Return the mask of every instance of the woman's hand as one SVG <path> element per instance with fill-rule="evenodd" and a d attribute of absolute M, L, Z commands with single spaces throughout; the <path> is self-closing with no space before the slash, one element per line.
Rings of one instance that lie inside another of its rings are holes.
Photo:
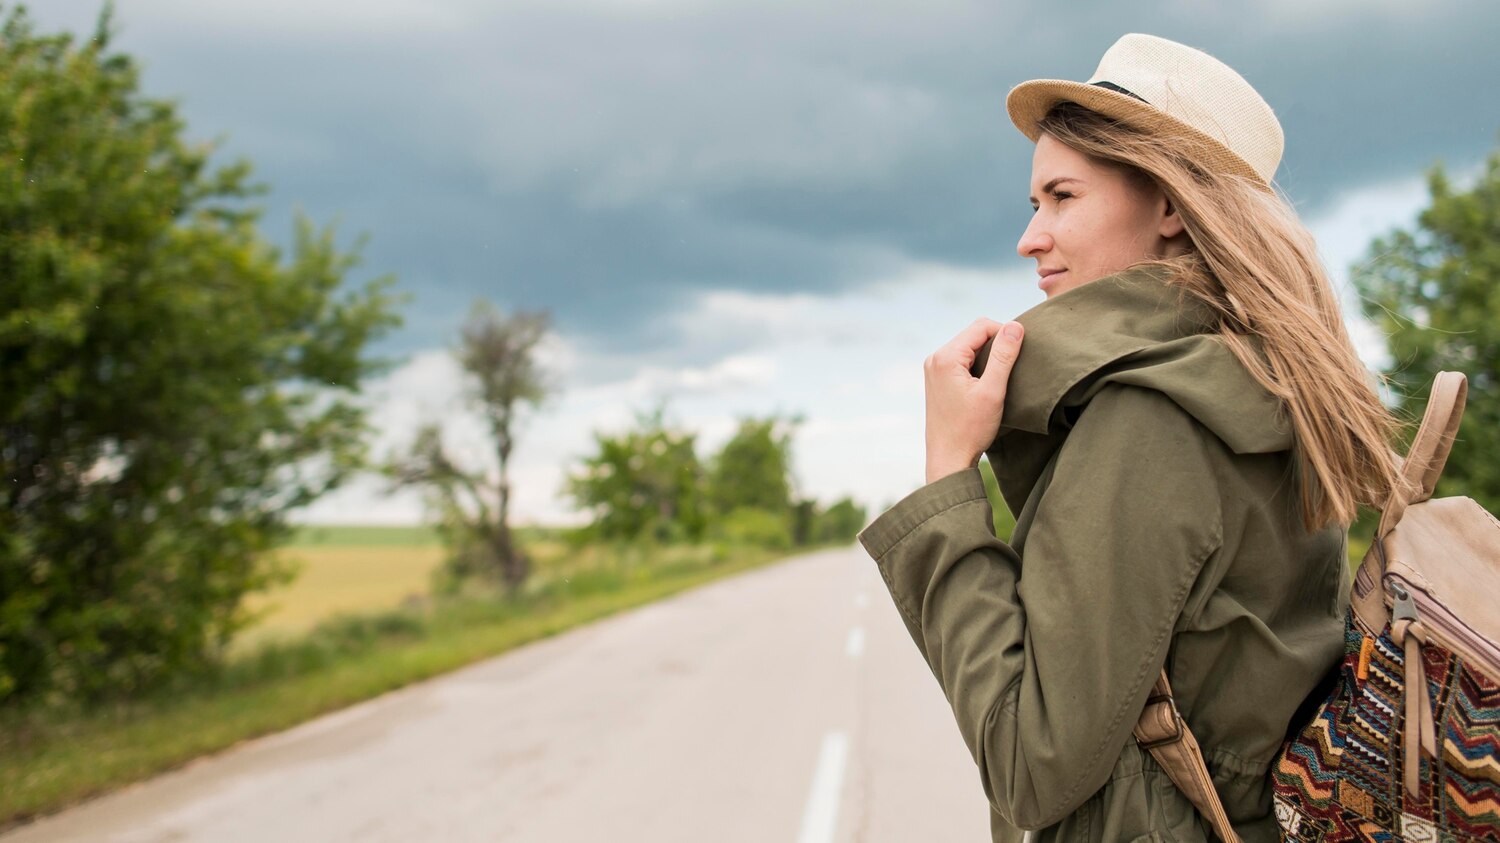
<path fill-rule="evenodd" d="M 995 439 L 1001 421 L 1008 380 L 1022 343 L 1023 329 L 1019 322 L 1002 323 L 981 317 L 924 361 L 926 404 L 926 479 L 929 483 L 960 470 L 977 465 L 979 457 Z M 980 377 L 971 374 L 978 352 L 992 337 L 994 342 Z"/>

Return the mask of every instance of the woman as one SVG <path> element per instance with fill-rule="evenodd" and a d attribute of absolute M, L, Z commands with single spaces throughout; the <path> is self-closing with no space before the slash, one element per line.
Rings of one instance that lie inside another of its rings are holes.
<path fill-rule="evenodd" d="M 910 631 L 949 700 L 990 802 L 993 840 L 1052 841 L 1208 840 L 1211 827 L 1131 733 L 1156 677 L 1165 666 L 1181 715 L 1201 745 L 1213 783 L 1236 833 L 1246 842 L 1278 839 L 1267 775 L 1297 712 L 1340 658 L 1348 594 L 1347 529 L 1359 505 L 1381 502 L 1401 475 L 1391 444 L 1398 424 L 1378 399 L 1348 337 L 1312 239 L 1270 184 L 1282 150 L 1282 131 L 1269 107 L 1239 74 L 1206 54 L 1164 39 L 1131 33 L 1111 46 L 1089 83 L 1037 80 L 1013 88 L 1006 103 L 1014 123 L 1036 143 L 1030 189 L 1033 218 L 1018 243 L 1018 254 L 1035 262 L 1047 300 L 1005 325 L 981 318 L 926 360 L 927 482 L 860 533 Z M 1009 542 L 996 538 L 977 460 L 986 453 L 1017 523 Z"/>

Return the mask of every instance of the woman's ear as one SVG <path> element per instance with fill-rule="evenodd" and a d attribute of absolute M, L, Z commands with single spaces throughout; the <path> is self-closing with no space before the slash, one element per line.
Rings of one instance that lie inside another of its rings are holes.
<path fill-rule="evenodd" d="M 1171 239 L 1182 233 L 1185 229 L 1185 225 L 1170 198 L 1164 192 L 1159 194 L 1160 200 L 1161 218 L 1159 224 L 1159 234 L 1165 239 Z"/>

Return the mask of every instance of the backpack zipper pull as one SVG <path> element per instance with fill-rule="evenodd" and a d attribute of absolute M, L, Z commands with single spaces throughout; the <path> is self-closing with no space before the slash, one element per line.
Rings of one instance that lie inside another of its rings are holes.
<path fill-rule="evenodd" d="M 1419 620 L 1416 605 L 1408 591 L 1399 582 L 1393 581 L 1389 583 L 1389 589 L 1394 597 L 1392 622 L 1404 620 L 1414 622 Z"/>
<path fill-rule="evenodd" d="M 1417 798 L 1421 750 L 1425 749 L 1432 758 L 1437 756 L 1434 724 L 1431 704 L 1421 652 L 1421 642 L 1426 633 L 1419 616 L 1415 602 L 1406 588 L 1400 582 L 1390 581 L 1389 589 L 1394 598 L 1392 610 L 1391 634 L 1394 641 L 1404 647 L 1404 671 L 1403 694 L 1405 698 L 1403 778 L 1406 790 L 1413 798 Z"/>

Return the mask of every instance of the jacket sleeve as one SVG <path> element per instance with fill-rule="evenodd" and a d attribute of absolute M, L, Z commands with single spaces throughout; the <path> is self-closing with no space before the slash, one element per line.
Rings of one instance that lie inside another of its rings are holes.
<path fill-rule="evenodd" d="M 1166 657 L 1171 635 L 1204 562 L 1221 544 L 1220 497 L 1208 452 L 1210 433 L 1161 392 L 1112 384 L 1094 396 L 1065 440 L 1019 553 L 993 533 L 990 505 L 977 467 L 941 478 L 909 494 L 861 532 L 858 539 L 875 560 L 901 616 L 953 708 L 962 735 L 977 764 L 985 793 L 998 813 L 1018 828 L 1042 828 L 1059 821 L 1105 784 Z"/>

